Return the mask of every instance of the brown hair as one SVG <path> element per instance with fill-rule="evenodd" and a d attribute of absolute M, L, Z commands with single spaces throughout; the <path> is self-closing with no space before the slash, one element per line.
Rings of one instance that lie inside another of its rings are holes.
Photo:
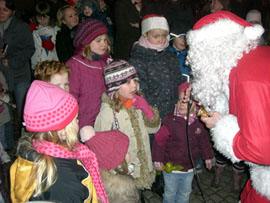
<path fill-rule="evenodd" d="M 69 76 L 70 74 L 70 68 L 63 63 L 64 62 L 54 61 L 42 61 L 44 62 L 39 62 L 36 66 L 34 74 L 35 79 L 40 80 L 47 82 L 49 82 L 50 81 L 52 76 L 56 74 L 61 74 L 67 72 Z"/>
<path fill-rule="evenodd" d="M 51 7 L 47 2 L 43 1 L 40 1 L 36 4 L 35 9 L 35 15 L 36 17 L 39 16 L 43 17 L 48 16 L 50 17 L 49 24 L 49 26 L 54 26 L 55 24 L 55 19 L 53 19 L 52 11 Z"/>

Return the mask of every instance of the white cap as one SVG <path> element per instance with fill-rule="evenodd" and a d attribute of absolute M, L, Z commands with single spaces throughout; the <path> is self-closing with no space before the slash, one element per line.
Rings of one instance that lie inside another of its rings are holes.
<path fill-rule="evenodd" d="M 259 22 L 257 23 L 262 24 L 261 19 L 261 15 L 260 11 L 256 10 L 251 10 L 247 13 L 246 17 L 246 21 L 250 22 L 248 23 Z"/>
<path fill-rule="evenodd" d="M 161 15 L 153 14 L 149 15 L 147 15 L 143 17 L 141 24 L 141 28 L 142 34 L 144 34 L 151 30 L 155 29 L 159 29 L 166 30 L 169 34 L 169 26 L 167 21 L 165 17 Z"/>

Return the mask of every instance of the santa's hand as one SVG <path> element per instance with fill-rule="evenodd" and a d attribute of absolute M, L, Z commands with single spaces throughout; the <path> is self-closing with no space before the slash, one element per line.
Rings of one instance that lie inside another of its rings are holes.
<path fill-rule="evenodd" d="M 89 125 L 90 126 L 84 126 L 84 127 L 80 129 L 80 133 L 81 141 L 84 142 L 88 140 L 94 136 L 95 135 L 95 131 L 93 127 Z"/>
<path fill-rule="evenodd" d="M 201 121 L 204 122 L 207 128 L 211 128 L 215 127 L 216 122 L 223 116 L 218 112 L 214 111 L 210 111 L 209 113 L 209 117 L 201 117 Z"/>

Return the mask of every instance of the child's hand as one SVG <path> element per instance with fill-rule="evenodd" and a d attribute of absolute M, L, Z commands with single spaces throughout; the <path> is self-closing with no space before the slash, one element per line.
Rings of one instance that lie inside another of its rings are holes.
<path fill-rule="evenodd" d="M 152 110 L 145 99 L 135 94 L 134 93 L 133 104 L 134 108 L 135 106 L 135 110 L 140 109 L 142 110 L 145 115 L 148 119 L 152 119 L 154 116 L 154 114 Z"/>
<path fill-rule="evenodd" d="M 95 135 L 95 131 L 93 127 L 89 125 L 90 126 L 84 126 L 84 127 L 80 129 L 80 133 L 81 141 L 84 142 L 85 142 L 91 138 Z"/>
<path fill-rule="evenodd" d="M 155 170 L 159 171 L 163 171 L 163 168 L 162 168 L 164 164 L 161 162 L 154 162 Z"/>
<path fill-rule="evenodd" d="M 210 162 L 211 163 L 206 163 L 206 167 L 209 171 L 212 167 L 212 163 Z"/>

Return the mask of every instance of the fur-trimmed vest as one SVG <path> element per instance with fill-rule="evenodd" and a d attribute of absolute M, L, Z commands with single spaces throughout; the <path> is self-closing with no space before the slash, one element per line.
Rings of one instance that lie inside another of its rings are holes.
<path fill-rule="evenodd" d="M 136 110 L 132 107 L 127 109 L 128 108 L 123 108 L 118 112 L 114 112 L 112 108 L 112 102 L 109 97 L 105 94 L 103 94 L 101 108 L 95 122 L 95 131 L 102 131 L 111 130 L 114 126 L 116 119 L 119 124 L 119 130 L 127 135 L 130 139 L 130 143 L 128 151 L 131 157 L 131 163 L 134 164 L 135 168 L 133 175 L 135 179 L 135 183 L 137 187 L 141 189 L 145 188 L 149 189 L 151 186 L 155 178 L 155 172 L 152 161 L 151 154 L 149 139 L 149 134 L 157 132 L 160 126 L 160 120 L 158 112 L 156 108 L 152 109 L 155 115 L 152 120 L 146 118 L 141 110 Z"/>

